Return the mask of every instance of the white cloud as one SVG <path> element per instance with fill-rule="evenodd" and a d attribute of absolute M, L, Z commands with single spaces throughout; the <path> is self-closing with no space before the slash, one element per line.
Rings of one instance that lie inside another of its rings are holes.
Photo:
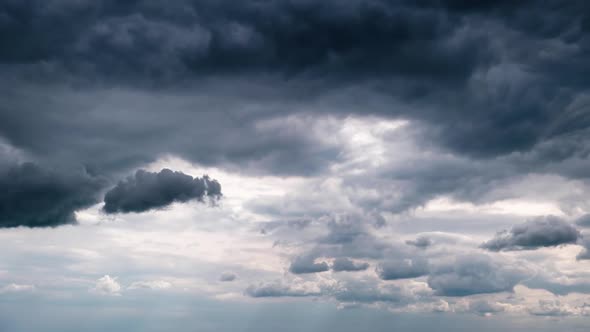
<path fill-rule="evenodd" d="M 117 296 L 121 295 L 120 293 L 121 289 L 121 285 L 117 282 L 116 277 L 110 277 L 109 275 L 105 275 L 97 280 L 95 287 L 90 290 L 93 292 L 102 295 L 108 295 Z"/>

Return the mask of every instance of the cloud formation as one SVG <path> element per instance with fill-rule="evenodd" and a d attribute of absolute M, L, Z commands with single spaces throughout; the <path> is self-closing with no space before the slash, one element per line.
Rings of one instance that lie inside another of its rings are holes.
<path fill-rule="evenodd" d="M 482 244 L 481 247 L 492 251 L 513 250 L 530 250 L 542 247 L 549 247 L 576 243 L 581 237 L 580 232 L 571 224 L 554 216 L 547 216 L 534 219 L 513 227 L 509 230 L 505 230 L 496 234 L 494 238 Z"/>
<path fill-rule="evenodd" d="M 290 264 L 289 271 L 294 274 L 303 274 L 324 272 L 329 270 L 329 265 L 325 262 L 316 262 L 316 257 L 308 255 L 303 255 L 295 258 Z"/>
<path fill-rule="evenodd" d="M 427 280 L 429 287 L 433 289 L 437 295 L 446 296 L 466 296 L 470 295 L 503 292 L 511 292 L 516 285 L 527 276 L 526 271 L 522 268 L 494 259 L 486 255 L 473 254 L 460 256 L 449 262 L 443 263 L 435 267 L 429 275 Z"/>
<path fill-rule="evenodd" d="M 384 262 L 380 263 L 376 270 L 377 273 L 382 280 L 391 280 L 413 278 L 421 277 L 428 274 L 429 268 L 428 263 L 425 259 L 419 258 L 414 258 L 410 259 L 390 259 Z"/>
<path fill-rule="evenodd" d="M 345 257 L 339 257 L 341 258 L 336 258 L 333 262 L 331 267 L 333 271 L 337 272 L 348 271 L 361 271 L 365 270 L 369 267 L 369 263 L 365 262 L 356 262 Z"/>
<path fill-rule="evenodd" d="M 24 226 L 29 227 L 53 227 L 66 224 L 76 223 L 74 212 L 92 205 L 98 201 L 98 193 L 106 184 L 104 179 L 91 174 L 84 169 L 58 171 L 44 168 L 34 163 L 27 162 L 20 164 L 15 164 L 5 167 L 0 167 L 0 219 L 0 228 Z"/>
<path fill-rule="evenodd" d="M 155 173 L 139 170 L 132 176 L 123 181 L 121 181 L 112 189 L 107 192 L 104 198 L 105 203 L 103 209 L 107 214 L 118 213 L 142 212 L 154 209 L 159 209 L 176 202 L 183 203 L 192 200 L 202 201 L 206 198 L 213 200 L 221 198 L 221 186 L 216 180 L 212 180 L 207 176 L 200 178 L 194 178 L 181 172 L 175 172 L 168 169 L 163 169 L 159 173 Z"/>

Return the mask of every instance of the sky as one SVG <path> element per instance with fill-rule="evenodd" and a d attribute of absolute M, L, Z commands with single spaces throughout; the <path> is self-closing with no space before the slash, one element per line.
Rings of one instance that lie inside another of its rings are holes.
<path fill-rule="evenodd" d="M 347 0 L 176 0 L 0 0 L 0 279 L 0 332 L 312 331 L 440 331 L 589 331 L 590 325 L 590 5 L 587 1 Z"/>

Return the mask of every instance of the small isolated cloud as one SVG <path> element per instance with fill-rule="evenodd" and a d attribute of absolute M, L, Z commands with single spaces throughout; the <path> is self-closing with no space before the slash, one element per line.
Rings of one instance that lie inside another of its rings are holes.
<path fill-rule="evenodd" d="M 167 289 L 173 286 L 170 282 L 162 280 L 154 280 L 152 281 L 142 281 L 134 282 L 127 288 L 131 290 L 138 289 L 145 289 L 158 290 Z"/>
<path fill-rule="evenodd" d="M 295 258 L 292 262 L 290 266 L 289 271 L 294 274 L 300 274 L 315 273 L 324 272 L 329 270 L 329 265 L 325 262 L 315 262 L 315 257 L 306 255 L 307 256 L 300 256 Z"/>
<path fill-rule="evenodd" d="M 97 280 L 95 287 L 90 290 L 93 292 L 102 295 L 109 295 L 116 296 L 120 295 L 121 285 L 117 282 L 116 277 L 110 277 L 109 275 L 105 275 Z"/>
<path fill-rule="evenodd" d="M 581 237 L 580 232 L 571 224 L 555 216 L 547 216 L 534 219 L 513 227 L 509 230 L 505 230 L 496 234 L 495 237 L 481 245 L 482 248 L 492 251 L 525 250 L 530 250 L 545 247 L 549 247 L 576 243 Z"/>
<path fill-rule="evenodd" d="M 182 203 L 193 200 L 202 201 L 206 198 L 213 200 L 220 198 L 222 194 L 219 182 L 206 176 L 194 178 L 181 172 L 164 169 L 158 173 L 139 170 L 132 176 L 123 181 L 121 181 L 113 188 L 107 192 L 104 198 L 105 206 L 104 204 L 103 211 L 109 214 L 118 213 L 141 212 L 165 207 L 173 203 L 178 202 Z"/>
<path fill-rule="evenodd" d="M 35 286 L 33 285 L 29 285 L 10 283 L 12 284 L 5 285 L 7 286 L 0 287 L 0 294 L 11 293 L 26 292 L 30 292 L 35 290 Z"/>
<path fill-rule="evenodd" d="M 356 262 L 347 258 L 343 257 L 341 258 L 337 258 L 333 261 L 332 266 L 332 270 L 336 272 L 347 271 L 361 271 L 365 270 L 369 267 L 369 263 L 365 262 Z"/>
<path fill-rule="evenodd" d="M 229 282 L 233 281 L 237 279 L 237 275 L 235 273 L 231 272 L 223 272 L 219 278 L 219 281 L 225 282 Z"/>
<path fill-rule="evenodd" d="M 428 262 L 421 258 L 415 258 L 411 259 L 391 259 L 384 262 L 380 263 L 376 269 L 376 271 L 380 278 L 384 280 L 391 280 L 413 278 L 421 277 L 429 273 Z"/>

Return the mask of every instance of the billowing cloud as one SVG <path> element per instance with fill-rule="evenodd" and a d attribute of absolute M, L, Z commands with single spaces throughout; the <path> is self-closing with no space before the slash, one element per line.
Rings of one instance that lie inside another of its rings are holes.
<path fill-rule="evenodd" d="M 521 250 L 534 249 L 542 247 L 548 247 L 575 243 L 581 238 L 581 234 L 573 225 L 554 216 L 547 216 L 534 219 L 513 227 L 509 230 L 505 230 L 496 234 L 494 238 L 482 244 L 481 247 L 492 251 L 513 250 Z"/>
<path fill-rule="evenodd" d="M 331 265 L 333 271 L 337 272 L 346 271 L 361 271 L 365 270 L 369 267 L 369 263 L 365 262 L 356 262 L 352 260 L 345 257 L 340 257 L 342 258 L 337 258 L 333 261 L 332 266 Z"/>
<path fill-rule="evenodd" d="M 94 288 L 90 291 L 101 295 L 106 295 L 117 296 L 121 295 L 122 288 L 118 281 L 116 277 L 110 277 L 109 275 L 105 275 L 98 279 Z"/>
<path fill-rule="evenodd" d="M 95 176 L 83 169 L 57 171 L 43 168 L 36 164 L 28 162 L 0 168 L 0 222 L 0 228 L 24 226 L 29 227 L 52 227 L 76 222 L 74 211 L 88 207 L 97 202 L 99 192 L 105 184 L 105 180 Z"/>
<path fill-rule="evenodd" d="M 329 267 L 328 263 L 322 261 L 320 262 L 316 262 L 316 258 L 313 256 L 307 255 L 303 255 L 295 258 L 291 263 L 289 269 L 290 273 L 299 274 L 316 273 L 328 271 Z"/>
<path fill-rule="evenodd" d="M 429 268 L 428 263 L 425 259 L 419 258 L 414 258 L 410 259 L 390 259 L 379 264 L 376 271 L 380 278 L 384 280 L 389 280 L 413 278 L 421 277 L 428 274 Z"/>
<path fill-rule="evenodd" d="M 142 212 L 165 207 L 175 202 L 187 202 L 191 200 L 203 201 L 207 198 L 214 200 L 221 197 L 221 186 L 216 180 L 212 180 L 207 176 L 200 178 L 194 178 L 181 172 L 174 172 L 168 169 L 164 169 L 158 173 L 155 173 L 139 170 L 132 176 L 123 181 L 119 182 L 115 187 L 107 192 L 104 199 L 105 204 L 103 210 L 107 213 L 117 213 Z"/>
<path fill-rule="evenodd" d="M 466 296 L 475 294 L 479 294 L 503 292 L 511 292 L 515 286 L 522 280 L 526 278 L 527 274 L 524 269 L 509 263 L 503 262 L 486 255 L 474 255 L 466 255 L 457 257 L 452 261 L 443 263 L 433 268 L 428 277 L 428 285 L 435 291 L 437 295 L 446 296 Z"/>

